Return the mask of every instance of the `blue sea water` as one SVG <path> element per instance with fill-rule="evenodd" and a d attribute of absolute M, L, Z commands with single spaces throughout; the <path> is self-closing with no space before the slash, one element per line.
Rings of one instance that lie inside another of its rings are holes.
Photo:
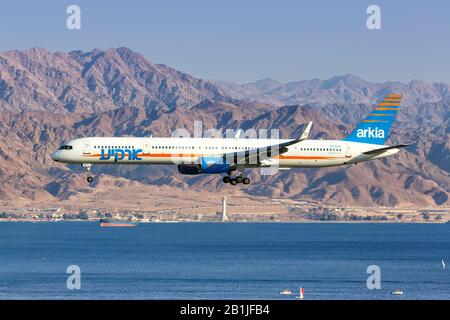
<path fill-rule="evenodd" d="M 450 224 L 387 224 L 267 223 L 163 223 L 141 224 L 135 228 L 101 228 L 95 222 L 19 223 L 5 222 L 0 224 L 0 299 L 294 299 L 301 285 L 305 290 L 305 299 L 450 299 L 450 270 L 440 268 L 441 258 L 450 263 Z M 68 290 L 66 268 L 70 265 L 78 265 L 81 270 L 81 290 Z M 381 289 L 369 290 L 365 283 L 370 274 L 366 273 L 368 265 L 378 265 L 381 270 Z M 279 296 L 279 290 L 290 288 L 295 294 L 291 296 Z M 389 293 L 398 287 L 404 291 L 404 296 L 394 296 Z"/>

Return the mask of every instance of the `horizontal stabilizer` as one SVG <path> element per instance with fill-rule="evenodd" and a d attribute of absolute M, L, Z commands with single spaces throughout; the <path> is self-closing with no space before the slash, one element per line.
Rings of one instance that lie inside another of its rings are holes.
<path fill-rule="evenodd" d="M 402 148 L 412 145 L 410 144 L 399 144 L 401 145 L 390 146 L 382 148 L 376 149 L 371 150 L 363 153 L 363 154 L 368 155 L 370 155 L 379 154 L 391 149 Z"/>

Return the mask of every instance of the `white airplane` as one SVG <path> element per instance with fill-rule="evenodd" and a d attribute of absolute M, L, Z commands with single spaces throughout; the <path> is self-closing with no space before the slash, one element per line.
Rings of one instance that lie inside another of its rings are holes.
<path fill-rule="evenodd" d="M 339 140 L 309 140 L 308 136 L 312 126 L 310 121 L 298 139 L 249 139 L 205 138 L 165 138 L 143 137 L 90 137 L 75 139 L 63 144 L 51 156 L 54 161 L 70 164 L 80 164 L 86 169 L 88 182 L 92 182 L 91 165 L 96 164 L 150 164 L 177 165 L 178 171 L 182 174 L 192 175 L 203 174 L 226 174 L 223 178 L 223 182 L 235 185 L 239 183 L 250 184 L 250 179 L 243 174 L 245 168 L 277 167 L 283 169 L 301 167 L 326 167 L 352 164 L 387 157 L 397 153 L 405 144 L 391 146 L 385 145 L 390 128 L 394 121 L 400 104 L 401 96 L 397 94 L 388 94 L 374 109 L 371 114 L 358 125 L 346 138 Z"/>

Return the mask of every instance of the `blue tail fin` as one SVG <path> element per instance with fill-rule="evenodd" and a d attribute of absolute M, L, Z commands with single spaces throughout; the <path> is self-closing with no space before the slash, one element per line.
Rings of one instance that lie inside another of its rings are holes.
<path fill-rule="evenodd" d="M 384 145 L 389 135 L 389 131 L 396 117 L 398 109 L 400 106 L 401 94 L 388 94 L 375 108 L 370 115 L 366 118 L 352 131 L 350 135 L 342 140 L 364 143 Z"/>

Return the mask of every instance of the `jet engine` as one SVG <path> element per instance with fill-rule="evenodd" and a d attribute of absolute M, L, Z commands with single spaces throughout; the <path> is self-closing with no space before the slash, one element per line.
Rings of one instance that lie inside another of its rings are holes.
<path fill-rule="evenodd" d="M 178 165 L 178 171 L 182 174 L 191 175 L 195 175 L 203 173 L 211 174 L 220 173 L 226 173 L 233 170 L 234 165 L 228 163 L 224 157 L 220 156 L 204 156 L 199 159 L 200 164 L 182 164 Z"/>
<path fill-rule="evenodd" d="M 222 156 L 205 156 L 200 158 L 201 167 L 202 173 L 225 173 L 231 171 L 233 165 L 232 165 L 228 163 L 227 162 L 226 158 Z"/>
<path fill-rule="evenodd" d="M 179 173 L 187 175 L 197 175 L 201 173 L 201 166 L 197 164 L 180 164 L 179 166 L 178 164 L 178 169 Z"/>

